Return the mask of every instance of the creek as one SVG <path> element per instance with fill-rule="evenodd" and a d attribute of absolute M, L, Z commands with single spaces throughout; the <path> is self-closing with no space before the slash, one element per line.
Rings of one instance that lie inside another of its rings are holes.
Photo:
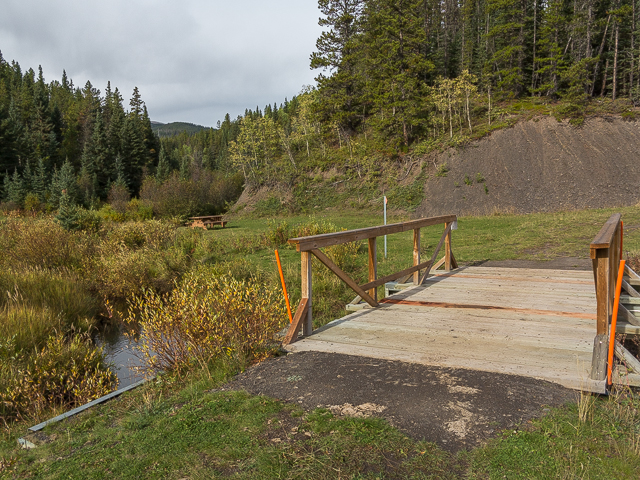
<path fill-rule="evenodd" d="M 95 344 L 102 347 L 106 357 L 107 362 L 110 363 L 118 378 L 118 389 L 126 387 L 144 378 L 144 374 L 137 369 L 145 363 L 135 354 L 141 355 L 133 350 L 139 343 L 138 337 L 134 335 L 129 335 L 121 325 L 115 325 L 108 328 L 101 329 L 94 337 Z"/>

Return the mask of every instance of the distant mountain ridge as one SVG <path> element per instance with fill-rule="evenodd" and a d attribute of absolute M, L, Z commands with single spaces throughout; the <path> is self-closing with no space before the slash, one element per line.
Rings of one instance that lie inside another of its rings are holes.
<path fill-rule="evenodd" d="M 183 132 L 190 134 L 194 134 L 202 130 L 211 128 L 186 122 L 173 122 L 165 124 L 161 123 L 162 122 L 151 121 L 151 127 L 154 132 L 158 134 L 159 137 L 168 137 L 177 135 Z"/>

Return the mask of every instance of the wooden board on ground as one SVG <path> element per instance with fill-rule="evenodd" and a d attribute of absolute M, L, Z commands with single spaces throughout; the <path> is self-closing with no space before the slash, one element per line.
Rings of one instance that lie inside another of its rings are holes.
<path fill-rule="evenodd" d="M 426 280 L 425 285 L 405 290 L 381 302 L 381 307 L 366 309 L 339 319 L 318 330 L 311 336 L 288 346 L 291 351 L 309 350 L 340 353 L 450 367 L 514 374 L 552 381 L 570 388 L 602 392 L 605 382 L 594 382 L 588 378 L 596 329 L 596 301 L 592 272 L 480 267 L 464 267 L 454 272 L 438 274 Z"/>

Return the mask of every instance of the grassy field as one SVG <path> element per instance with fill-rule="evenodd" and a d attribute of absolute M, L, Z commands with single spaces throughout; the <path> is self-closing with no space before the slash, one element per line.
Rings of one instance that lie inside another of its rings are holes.
<path fill-rule="evenodd" d="M 323 410 L 308 412 L 268 398 L 217 390 L 242 364 L 215 364 L 182 377 L 168 376 L 70 420 L 45 429 L 47 443 L 29 451 L 16 448 L 16 438 L 25 434 L 25 423 L 4 427 L 0 441 L 0 478 L 266 478 L 602 478 L 631 479 L 640 478 L 640 400 L 628 391 L 607 398 L 583 397 L 579 403 L 549 411 L 543 418 L 503 433 L 483 447 L 452 455 L 435 446 L 408 438 L 379 419 L 340 419 Z M 625 252 L 640 253 L 640 208 L 627 207 L 564 213 L 460 218 L 458 228 L 453 234 L 453 250 L 460 263 L 510 259 L 547 260 L 559 257 L 588 258 L 589 243 L 612 212 L 622 212 L 625 223 Z M 294 231 L 296 225 L 331 224 L 342 230 L 382 224 L 380 215 L 364 212 L 324 213 L 313 216 L 264 219 L 233 218 L 227 228 L 201 233 L 202 240 L 181 239 L 181 251 L 191 252 L 192 262 L 271 286 L 279 284 L 273 249 L 279 247 L 294 309 L 300 295 L 299 253 L 274 239 L 279 231 Z M 344 305 L 355 295 L 322 266 L 314 264 L 314 317 L 318 325 L 345 314 Z M 384 260 L 382 238 L 378 245 L 379 276 L 411 265 L 412 236 L 408 232 L 388 237 L 388 258 Z M 366 276 L 366 246 L 334 253 L 358 281 Z M 431 227 L 423 231 L 422 249 L 430 256 L 441 235 L 442 227 Z M 391 216 L 390 222 L 407 219 Z"/>

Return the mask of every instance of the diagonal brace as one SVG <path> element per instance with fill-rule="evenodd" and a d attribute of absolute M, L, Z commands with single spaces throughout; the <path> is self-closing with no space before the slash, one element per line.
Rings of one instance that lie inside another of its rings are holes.
<path fill-rule="evenodd" d="M 287 345 L 291 343 L 296 340 L 300 329 L 303 323 L 303 319 L 307 317 L 306 316 L 308 309 L 308 298 L 302 298 L 300 304 L 299 304 L 292 322 L 283 341 L 283 345 Z"/>
<path fill-rule="evenodd" d="M 444 243 L 445 239 L 451 230 L 452 223 L 449 223 L 445 229 L 443 234 L 432 256 L 429 266 L 426 270 L 419 282 L 418 285 L 422 285 L 429 275 L 431 268 L 436 258 L 443 243 Z"/>
<path fill-rule="evenodd" d="M 377 307 L 379 306 L 378 302 L 374 299 L 356 283 L 321 251 L 318 249 L 312 249 L 311 252 L 314 255 L 326 266 L 353 290 L 358 295 L 372 307 Z"/>

